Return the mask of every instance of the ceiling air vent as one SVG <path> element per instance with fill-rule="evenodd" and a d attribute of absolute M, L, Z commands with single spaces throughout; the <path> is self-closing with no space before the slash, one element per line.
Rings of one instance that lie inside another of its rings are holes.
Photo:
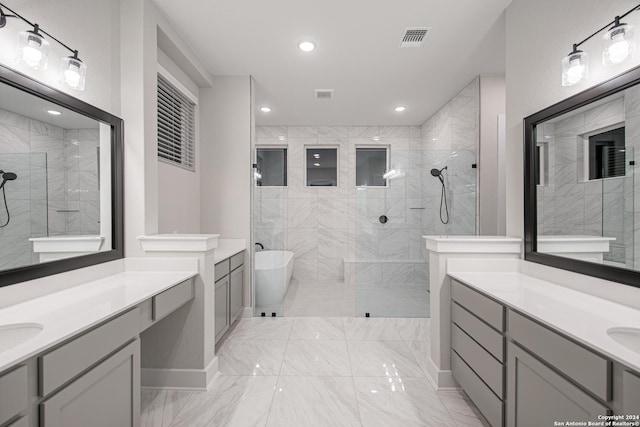
<path fill-rule="evenodd" d="M 315 97 L 318 99 L 329 99 L 333 98 L 334 93 L 334 89 L 316 89 L 315 92 Z"/>
<path fill-rule="evenodd" d="M 423 45 L 424 41 L 431 29 L 432 28 L 426 27 L 409 27 L 411 28 L 406 28 L 398 48 L 417 48 Z"/>

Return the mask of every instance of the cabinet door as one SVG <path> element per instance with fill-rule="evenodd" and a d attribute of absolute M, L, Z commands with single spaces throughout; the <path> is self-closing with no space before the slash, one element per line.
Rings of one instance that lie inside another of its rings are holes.
<path fill-rule="evenodd" d="M 570 420 L 583 421 L 597 421 L 599 415 L 605 415 L 610 414 L 610 410 L 576 386 L 566 380 L 554 371 L 516 345 L 510 342 L 508 346 L 508 382 L 507 413 L 508 425 L 512 427 L 526 427 L 553 426 L 554 422 Z"/>
<path fill-rule="evenodd" d="M 230 324 L 233 324 L 241 314 L 243 308 L 244 278 L 244 267 L 242 266 L 232 272 L 230 276 Z"/>
<path fill-rule="evenodd" d="M 140 346 L 138 338 L 101 363 L 97 365 L 41 404 L 41 412 L 40 427 L 47 427 L 87 426 L 98 427 L 129 426 L 134 427 L 139 425 L 140 411 Z"/>
<path fill-rule="evenodd" d="M 622 413 L 628 415 L 636 415 L 640 414 L 640 376 L 629 371 L 623 371 L 623 402 Z"/>
<path fill-rule="evenodd" d="M 225 276 L 224 278 L 215 283 L 215 340 L 216 342 L 222 337 L 229 327 L 229 276 Z"/>

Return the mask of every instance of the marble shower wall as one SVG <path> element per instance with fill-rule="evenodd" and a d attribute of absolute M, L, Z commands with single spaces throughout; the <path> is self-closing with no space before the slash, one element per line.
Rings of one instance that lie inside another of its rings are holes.
<path fill-rule="evenodd" d="M 370 283 L 383 282 L 417 283 L 426 284 L 429 280 L 423 234 L 476 234 L 476 170 L 471 167 L 475 163 L 478 140 L 479 87 L 477 78 L 420 127 L 336 126 L 305 127 L 289 126 L 256 126 L 256 147 L 287 147 L 288 187 L 255 187 L 253 210 L 254 238 L 268 249 L 285 249 L 295 252 L 294 277 L 304 280 L 343 280 L 345 273 L 345 261 L 368 260 L 356 274 Z M 359 147 L 388 146 L 390 168 L 398 171 L 398 177 L 389 180 L 387 188 L 355 187 L 355 152 Z M 304 150 L 306 146 L 339 147 L 338 187 L 304 187 Z M 442 168 L 445 164 L 451 222 L 447 226 L 440 223 L 439 214 L 441 184 L 430 173 L 431 168 Z M 378 219 L 383 214 L 390 220 L 382 225 Z"/>
<path fill-rule="evenodd" d="M 5 187 L 11 220 L 7 226 L 0 229 L 0 268 L 9 268 L 31 264 L 39 260 L 33 252 L 29 237 L 38 237 L 73 234 L 99 234 L 99 200 L 97 184 L 97 161 L 96 148 L 99 142 L 98 130 L 68 130 L 0 109 L 0 169 L 18 174 L 17 180 L 8 183 Z M 3 200 L 0 204 L 0 224 L 7 220 Z"/>
<path fill-rule="evenodd" d="M 634 240 L 634 205 L 633 186 L 634 166 L 629 166 L 628 161 L 634 159 L 640 139 L 640 123 L 626 112 L 629 98 L 635 98 L 628 91 L 624 95 L 605 103 L 554 122 L 537 127 L 537 143 L 547 147 L 547 163 L 546 184 L 537 188 L 538 210 L 538 229 L 540 234 L 549 235 L 589 235 L 613 237 L 617 240 L 610 243 L 610 252 L 604 256 L 605 260 L 626 264 L 628 268 L 633 268 Z M 583 135 L 611 126 L 625 122 L 626 117 L 625 129 L 627 150 L 626 157 L 626 176 L 600 180 L 584 181 Z"/>

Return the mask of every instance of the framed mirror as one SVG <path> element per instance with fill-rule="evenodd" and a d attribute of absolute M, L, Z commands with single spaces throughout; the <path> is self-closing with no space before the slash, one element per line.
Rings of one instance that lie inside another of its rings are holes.
<path fill-rule="evenodd" d="M 640 169 L 640 95 L 640 68 L 635 68 L 610 80 L 586 90 L 524 119 L 525 145 L 525 259 L 531 261 L 634 286 L 640 287 Z"/>
<path fill-rule="evenodd" d="M 75 98 L 0 65 L 0 287 L 113 260 L 123 258 L 123 120 Z"/>

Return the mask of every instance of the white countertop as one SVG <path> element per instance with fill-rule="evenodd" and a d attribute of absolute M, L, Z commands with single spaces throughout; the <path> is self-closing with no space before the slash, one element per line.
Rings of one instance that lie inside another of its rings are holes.
<path fill-rule="evenodd" d="M 0 325 L 23 323 L 37 323 L 43 325 L 43 330 L 36 336 L 6 351 L 0 353 L 0 371 L 38 354 L 50 347 L 84 331 L 122 312 L 181 282 L 197 275 L 196 269 L 187 271 L 126 271 L 88 282 L 77 286 L 0 309 Z"/>
<path fill-rule="evenodd" d="M 640 310 L 533 277 L 516 271 L 496 272 L 455 272 L 449 271 L 448 275 L 490 296 L 503 303 L 524 313 L 542 323 L 567 335 L 589 347 L 633 369 L 640 371 L 640 355 L 619 344 L 607 335 L 606 330 L 612 327 L 625 327 L 640 328 Z"/>
<path fill-rule="evenodd" d="M 246 243 L 245 239 L 218 239 L 218 246 L 214 252 L 214 263 L 217 263 L 234 255 L 245 250 L 246 248 Z"/>

